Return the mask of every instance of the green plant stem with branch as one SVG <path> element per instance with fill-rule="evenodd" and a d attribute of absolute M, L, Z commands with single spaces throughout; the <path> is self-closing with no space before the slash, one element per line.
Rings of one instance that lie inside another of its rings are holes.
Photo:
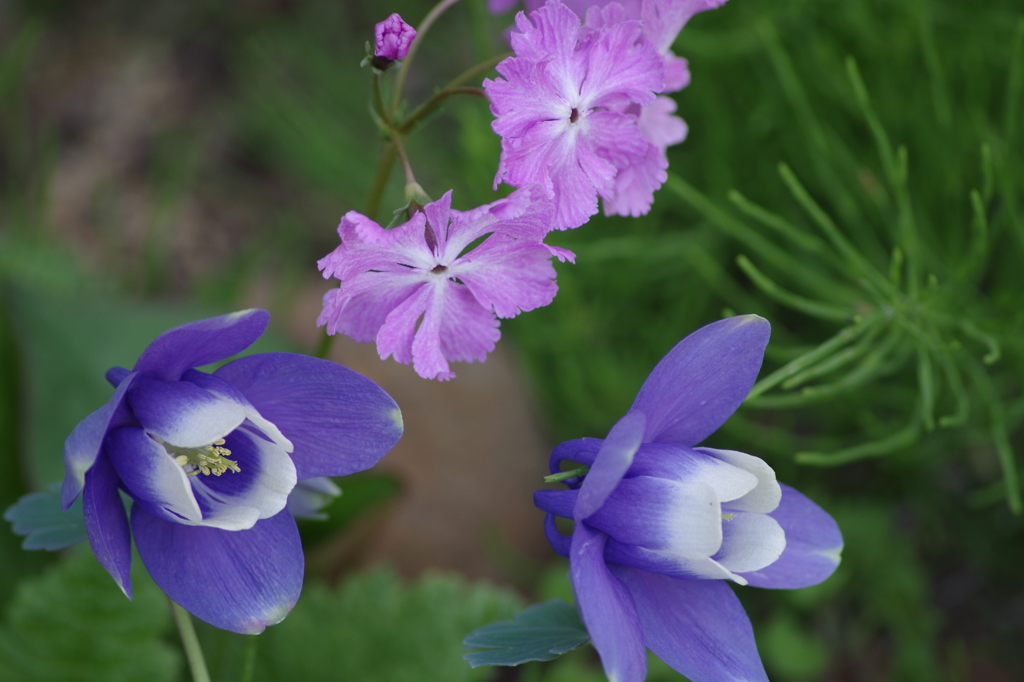
<path fill-rule="evenodd" d="M 389 104 L 385 99 L 382 72 L 374 70 L 372 77 L 372 91 L 371 112 L 384 139 L 363 213 L 374 220 L 379 210 L 396 158 L 401 160 L 406 182 L 406 200 L 417 203 L 423 192 L 415 181 L 410 163 L 404 149 L 404 139 L 448 99 L 458 95 L 468 95 L 487 98 L 482 88 L 464 86 L 463 84 L 479 77 L 511 54 L 500 54 L 465 70 L 440 89 L 403 119 L 397 121 L 408 71 L 428 30 L 445 11 L 459 0 L 442 0 L 428 14 L 417 29 L 417 35 L 411 44 L 407 55 L 397 70 Z M 334 338 L 324 330 L 313 354 L 317 358 L 326 358 L 330 353 Z M 413 204 L 408 204 L 407 211 L 411 210 Z"/>

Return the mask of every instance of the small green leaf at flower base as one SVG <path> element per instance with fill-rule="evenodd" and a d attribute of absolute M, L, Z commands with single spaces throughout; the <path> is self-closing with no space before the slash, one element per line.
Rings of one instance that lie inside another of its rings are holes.
<path fill-rule="evenodd" d="M 466 637 L 464 644 L 468 647 L 477 647 L 485 650 L 467 653 L 462 657 L 473 667 L 502 665 L 515 666 L 528 661 L 549 661 L 588 642 L 590 637 L 575 607 L 561 600 L 552 600 L 547 602 L 536 604 L 517 614 L 513 620 L 492 623 L 476 630 Z"/>
<path fill-rule="evenodd" d="M 25 537 L 21 548 L 28 550 L 44 549 L 52 551 L 64 548 L 85 540 L 87 536 L 80 497 L 66 512 L 61 509 L 60 484 L 52 484 L 48 491 L 32 493 L 23 496 L 4 512 L 3 518 L 11 523 L 13 532 Z"/>

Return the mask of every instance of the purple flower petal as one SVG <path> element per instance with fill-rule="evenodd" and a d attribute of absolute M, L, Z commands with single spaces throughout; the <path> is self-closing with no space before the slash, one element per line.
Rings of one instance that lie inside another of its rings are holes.
<path fill-rule="evenodd" d="M 133 370 L 156 378 L 172 381 L 178 380 L 186 370 L 226 359 L 244 350 L 257 340 L 269 322 L 269 313 L 260 309 L 250 309 L 186 324 L 162 333 L 144 350 Z"/>
<path fill-rule="evenodd" d="M 183 376 L 183 380 L 194 384 L 217 396 L 223 397 L 235 402 L 243 407 L 245 418 L 267 437 L 287 453 L 293 452 L 294 447 L 290 440 L 283 435 L 277 426 L 262 416 L 238 388 L 219 377 L 195 370 L 189 370 Z"/>
<path fill-rule="evenodd" d="M 360 342 L 371 342 L 376 340 L 390 313 L 402 304 L 424 285 L 423 279 L 412 271 L 397 273 L 386 271 L 368 271 L 352 276 L 339 287 L 328 290 L 323 296 L 323 310 L 317 320 L 317 326 L 327 326 L 327 334 L 343 333 Z"/>
<path fill-rule="evenodd" d="M 702 483 L 713 489 L 717 501 L 739 510 L 746 510 L 741 507 L 733 507 L 733 501 L 744 499 L 757 490 L 760 480 L 758 476 L 745 468 L 687 447 L 669 443 L 645 443 L 639 448 L 627 476 L 649 476 L 687 484 Z M 775 509 L 773 505 L 764 511 Z"/>
<path fill-rule="evenodd" d="M 573 511 L 578 495 L 578 490 L 546 490 L 538 490 L 534 492 L 534 504 L 541 510 L 569 519 L 573 518 Z"/>
<path fill-rule="evenodd" d="M 479 303 L 465 285 L 445 286 L 443 309 L 438 325 L 439 343 L 440 352 L 445 360 L 465 362 L 483 361 L 500 338 L 499 323 L 493 312 Z M 420 372 L 417 366 L 422 358 L 430 357 L 434 350 L 433 340 L 423 332 L 423 325 L 433 321 L 428 313 L 417 333 L 413 346 L 414 367 L 421 376 L 428 377 L 432 370 Z M 448 379 L 455 374 L 448 372 Z M 447 371 L 447 361 L 443 367 Z"/>
<path fill-rule="evenodd" d="M 424 332 L 424 324 L 417 325 L 433 304 L 436 309 L 436 292 L 431 282 L 423 282 L 400 304 L 389 312 L 376 337 L 378 353 L 383 360 L 392 355 L 398 363 L 409 364 L 414 360 L 413 347 L 417 334 Z M 422 377 L 431 378 L 439 373 L 450 379 L 447 364 L 435 348 L 434 353 L 424 358 L 422 351 L 416 371 Z"/>
<path fill-rule="evenodd" d="M 669 442 L 690 446 L 696 445 L 716 430 L 733 414 L 749 393 L 758 373 L 770 332 L 769 322 L 755 315 L 744 315 L 721 320 L 697 330 L 682 340 L 659 362 L 643 385 L 631 409 L 642 411 L 648 417 L 644 442 Z"/>
<path fill-rule="evenodd" d="M 492 310 L 499 318 L 512 318 L 523 312 L 548 305 L 557 293 L 558 288 L 555 282 L 556 273 L 551 261 L 551 252 L 540 242 L 516 240 L 508 236 L 495 234 L 482 243 L 465 259 L 452 269 L 452 274 L 465 284 L 478 303 L 486 309 Z"/>
<path fill-rule="evenodd" d="M 570 553 L 571 543 L 571 537 L 563 535 L 559 531 L 555 523 L 555 514 L 548 513 L 545 517 L 545 523 L 544 528 L 546 537 L 554 551 L 564 557 L 568 558 Z"/>
<path fill-rule="evenodd" d="M 661 187 L 667 178 L 668 161 L 664 151 L 650 144 L 641 160 L 618 169 L 613 188 L 603 195 L 603 208 L 605 216 L 616 215 L 638 217 L 647 213 L 654 201 L 654 192 Z"/>
<path fill-rule="evenodd" d="M 224 437 L 240 425 L 245 418 L 245 407 L 227 396 L 214 394 L 189 382 L 161 380 L 143 376 L 136 379 L 128 395 L 127 400 L 136 418 L 149 433 L 172 445 L 184 448 L 193 448 L 206 446 Z"/>
<path fill-rule="evenodd" d="M 609 680 L 616 682 L 642 682 L 646 674 L 646 655 L 640 621 L 633 600 L 626 588 L 609 570 L 603 556 L 607 535 L 587 528 L 584 523 L 577 523 L 571 540 L 570 561 L 571 579 L 582 616 Z"/>
<path fill-rule="evenodd" d="M 721 548 L 712 558 L 730 571 L 740 574 L 744 572 L 755 571 L 770 565 L 778 559 L 786 547 L 786 535 L 777 521 L 767 514 L 739 512 L 723 514 L 722 529 L 723 538 Z"/>
<path fill-rule="evenodd" d="M 62 485 L 62 509 L 67 510 L 82 491 L 86 474 L 96 461 L 106 434 L 110 428 L 131 422 L 131 414 L 123 403 L 125 394 L 138 375 L 129 373 L 121 382 L 108 402 L 81 421 L 74 429 L 65 442 L 63 454 L 66 475 Z"/>
<path fill-rule="evenodd" d="M 393 399 L 372 381 L 349 369 L 325 360 L 285 353 L 266 353 L 238 359 L 219 369 L 214 375 L 236 386 L 264 418 L 275 424 L 294 445 L 292 456 L 299 479 L 346 475 L 369 468 L 394 446 L 403 433 L 401 413 Z"/>
<path fill-rule="evenodd" d="M 641 131 L 646 139 L 663 152 L 667 147 L 683 142 L 689 129 L 686 124 L 681 118 L 673 115 L 677 108 L 676 102 L 668 97 L 660 96 L 648 105 L 641 109 L 638 122 Z"/>
<path fill-rule="evenodd" d="M 318 520 L 328 520 L 328 515 L 320 511 L 343 493 L 340 489 L 329 477 L 318 477 L 299 481 L 288 497 L 287 510 L 296 518 Z"/>
<path fill-rule="evenodd" d="M 202 522 L 202 514 L 185 471 L 160 443 L 155 442 L 141 427 L 124 427 L 110 432 L 105 442 L 105 451 L 124 486 L 136 503 L 142 505 L 150 514 L 171 522 L 187 521 L 197 523 Z"/>
<path fill-rule="evenodd" d="M 219 476 L 199 474 L 191 477 L 192 488 L 203 514 L 201 525 L 236 531 L 248 529 L 258 520 L 274 516 L 286 507 L 288 498 L 297 483 L 296 470 L 291 457 L 277 445 L 269 441 L 255 429 L 247 424 L 227 436 L 224 446 L 231 451 L 230 459 L 236 461 L 240 471 L 234 472 L 228 471 Z"/>
<path fill-rule="evenodd" d="M 450 253 L 461 255 L 472 242 L 488 233 L 501 234 L 519 240 L 540 241 L 550 232 L 553 207 L 549 194 L 542 185 L 533 184 L 514 191 L 505 198 L 464 212 L 453 211 L 453 220 L 448 248 Z M 465 255 L 474 256 L 478 255 L 475 250 Z"/>
<path fill-rule="evenodd" d="M 679 33 L 694 14 L 721 6 L 726 0 L 649 0 L 643 3 L 641 14 L 647 37 L 662 51 L 667 51 L 675 41 Z"/>
<path fill-rule="evenodd" d="M 586 518 L 598 510 L 626 474 L 643 439 L 646 422 L 644 412 L 632 410 L 613 426 L 603 443 L 590 470 L 587 474 L 581 487 L 575 510 L 575 519 L 578 521 Z"/>
<path fill-rule="evenodd" d="M 628 589 L 635 603 L 644 635 L 644 643 L 661 659 L 694 682 L 720 682 L 727 680 L 750 682 L 769 682 L 758 654 L 750 622 L 736 596 L 724 582 L 709 580 L 681 580 L 628 567 L 613 565 L 611 571 Z"/>
<path fill-rule="evenodd" d="M 119 386 L 121 382 L 131 374 L 131 370 L 121 367 L 111 367 L 105 374 L 106 379 L 115 389 Z"/>
<path fill-rule="evenodd" d="M 260 520 L 249 530 L 233 531 L 171 523 L 155 518 L 136 505 L 132 510 L 131 525 L 141 558 L 157 584 L 173 600 L 198 618 L 219 628 L 243 634 L 259 634 L 266 626 L 280 622 L 294 606 L 302 587 L 304 561 L 301 544 L 294 519 L 286 510 L 271 518 Z"/>
<path fill-rule="evenodd" d="M 131 600 L 132 592 L 130 573 L 132 550 L 128 520 L 118 489 L 118 477 L 107 458 L 101 456 L 85 475 L 87 484 L 83 496 L 83 512 L 89 541 L 94 554 L 102 566 L 108 571 L 124 594 Z"/>
<path fill-rule="evenodd" d="M 552 474 L 561 473 L 561 462 L 566 461 L 586 465 L 592 465 L 604 441 L 596 438 L 582 438 L 564 442 L 554 448 L 549 458 L 549 467 Z"/>
<path fill-rule="evenodd" d="M 725 506 L 730 510 L 752 512 L 765 514 L 777 509 L 782 497 L 781 485 L 777 482 L 774 470 L 765 462 L 757 457 L 737 451 L 706 448 L 696 448 L 695 452 L 705 454 L 744 470 L 758 478 L 757 486 L 741 498 L 721 498 L 729 501 Z"/>
<path fill-rule="evenodd" d="M 684 558 L 710 557 L 720 550 L 722 542 L 722 515 L 720 505 L 713 489 L 702 482 L 683 483 L 650 477 L 637 477 L 622 480 L 600 508 L 586 519 L 585 523 L 607 534 L 618 541 L 661 551 L 667 554 Z M 577 513 L 586 491 L 585 482 L 576 505 Z"/>
<path fill-rule="evenodd" d="M 682 579 L 732 580 L 743 585 L 747 584 L 745 579 L 729 570 L 712 558 L 705 556 L 686 557 L 676 553 L 652 549 L 619 541 L 609 537 L 605 550 L 605 560 L 609 563 L 620 564 L 651 572 Z"/>
<path fill-rule="evenodd" d="M 786 547 L 779 559 L 762 570 L 741 574 L 756 587 L 795 589 L 817 584 L 829 577 L 839 565 L 843 542 L 840 530 L 830 515 L 801 493 L 786 485 L 782 485 L 782 500 L 778 507 L 768 515 L 775 519 L 786 533 Z"/>

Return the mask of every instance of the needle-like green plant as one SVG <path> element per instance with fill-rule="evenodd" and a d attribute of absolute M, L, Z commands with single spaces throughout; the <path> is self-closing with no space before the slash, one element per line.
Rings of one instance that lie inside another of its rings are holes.
<path fill-rule="evenodd" d="M 680 177 L 670 174 L 667 186 L 711 222 L 744 245 L 746 252 L 736 256 L 736 265 L 763 294 L 781 305 L 840 329 L 812 349 L 795 349 L 787 363 L 764 376 L 752 389 L 747 405 L 764 410 L 791 409 L 844 398 L 871 385 L 877 400 L 878 420 L 898 424 L 884 435 L 829 452 L 797 452 L 796 461 L 808 465 L 834 466 L 900 451 L 935 429 L 967 428 L 983 431 L 995 448 L 1002 473 L 1001 494 L 1016 515 L 1024 510 L 1008 425 L 1020 417 L 1021 399 L 998 365 L 1005 349 L 1018 355 L 1022 342 L 1013 318 L 1004 316 L 989 294 L 1011 251 L 1018 262 L 1024 245 L 1024 225 L 1019 214 L 1019 154 L 1014 147 L 1024 59 L 1024 19 L 1014 39 L 1007 86 L 1004 130 L 980 143 L 982 187 L 969 190 L 970 216 L 930 216 L 915 203 L 910 182 L 911 164 L 906 145 L 894 146 L 874 107 L 855 60 L 848 56 L 845 68 L 859 113 L 870 132 L 881 165 L 881 180 L 855 162 L 849 149 L 826 131 L 815 116 L 789 60 L 769 23 L 761 24 L 760 33 L 781 82 L 814 151 L 815 171 L 823 196 L 816 198 L 785 162 L 777 167 L 782 181 L 815 229 L 810 231 L 732 191 L 728 197 L 740 215 L 723 209 Z M 909 373 L 916 377 L 916 393 L 900 392 L 889 380 Z M 949 102 L 941 86 L 934 86 L 936 116 L 941 122 Z M 860 187 L 852 191 L 843 177 L 857 177 Z M 900 394 L 896 401 L 881 398 L 890 389 Z"/>

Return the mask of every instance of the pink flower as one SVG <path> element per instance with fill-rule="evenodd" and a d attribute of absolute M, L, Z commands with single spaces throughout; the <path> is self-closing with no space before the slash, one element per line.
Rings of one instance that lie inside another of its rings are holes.
<path fill-rule="evenodd" d="M 607 14 L 584 26 L 572 11 L 555 0 L 528 16 L 522 13 L 515 18 L 518 31 L 510 36 L 515 55 L 496 66 L 501 78 L 483 81 L 496 118 L 491 127 L 502 137 L 502 155 L 494 186 L 504 182 L 516 187 L 538 182 L 550 192 L 554 200 L 556 229 L 576 228 L 597 212 L 597 197 L 612 197 L 618 172 L 644 163 L 652 145 L 642 134 L 637 116 L 629 107 L 648 105 L 664 87 L 663 60 L 651 42 L 644 39 L 639 21 L 622 21 L 622 8 L 616 4 L 601 11 Z"/>
<path fill-rule="evenodd" d="M 644 36 L 652 42 L 665 59 L 666 81 L 664 92 L 674 92 L 685 87 L 689 79 L 685 61 L 671 53 L 671 47 L 679 33 L 691 17 L 696 13 L 722 6 L 726 0 L 564 0 L 564 4 L 582 19 L 590 20 L 588 13 L 591 8 L 601 9 L 615 3 L 622 7 L 622 17 L 627 20 L 642 20 Z M 489 8 L 492 13 L 500 13 L 512 8 L 516 0 L 489 0 Z M 526 12 L 533 12 L 544 6 L 546 0 L 522 0 Z"/>
<path fill-rule="evenodd" d="M 686 137 L 687 127 L 683 120 L 673 115 L 677 105 L 669 97 L 658 97 L 646 103 L 630 102 L 608 107 L 612 111 L 637 118 L 641 135 L 649 144 L 625 162 L 620 157 L 612 180 L 599 188 L 605 214 L 637 216 L 645 214 L 653 202 L 653 194 L 667 179 L 668 160 L 666 154 L 667 147 L 679 143 Z M 682 28 L 695 13 L 721 6 L 726 0 L 621 0 L 615 3 L 608 0 L 564 0 L 565 6 L 585 21 L 584 28 L 593 31 L 609 30 L 618 23 L 640 21 L 643 37 L 655 47 L 661 58 L 664 71 L 663 87 L 656 92 L 665 93 L 677 91 L 689 85 L 690 74 L 686 60 L 673 54 L 671 47 Z M 527 11 L 539 11 L 544 5 L 543 0 L 523 0 Z M 491 1 L 491 12 L 505 11 L 515 3 Z"/>
<path fill-rule="evenodd" d="M 573 253 L 541 243 L 550 226 L 552 206 L 543 189 L 535 186 L 516 191 L 508 197 L 466 212 L 451 210 L 451 191 L 428 205 L 403 225 L 387 230 L 360 213 L 347 212 L 338 228 L 342 244 L 317 264 L 325 276 L 338 278 L 342 286 L 325 293 L 318 326 L 326 325 L 328 334 L 343 333 L 360 342 L 375 341 L 382 360 L 392 354 L 398 363 L 411 364 L 421 377 L 446 380 L 455 376 L 449 369 L 448 361 L 483 361 L 500 336 L 498 318 L 509 318 L 552 302 L 557 290 L 551 256 L 572 260 Z"/>
<path fill-rule="evenodd" d="M 416 30 L 404 21 L 399 14 L 394 13 L 385 20 L 376 24 L 374 29 L 375 37 L 375 47 L 374 56 L 391 61 L 403 59 L 408 55 L 410 45 L 416 36 Z"/>

